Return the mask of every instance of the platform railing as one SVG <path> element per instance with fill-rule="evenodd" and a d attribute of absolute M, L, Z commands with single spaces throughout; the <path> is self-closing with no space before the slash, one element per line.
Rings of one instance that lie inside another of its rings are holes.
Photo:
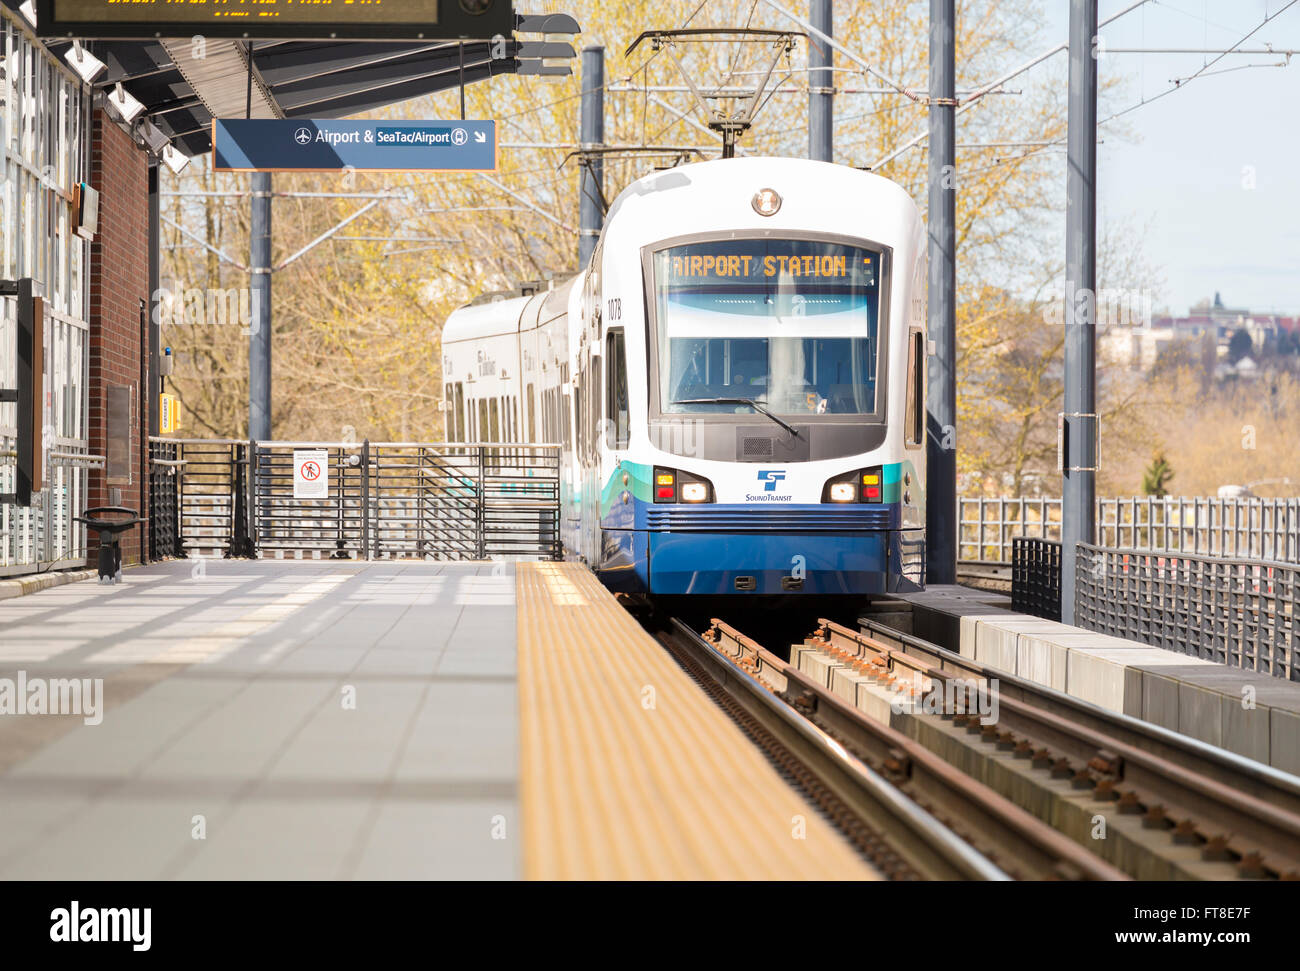
<path fill-rule="evenodd" d="M 176 506 L 175 535 L 169 536 L 166 518 L 159 523 L 156 538 L 160 549 L 175 549 L 174 555 L 201 555 L 367 559 L 407 557 L 443 560 L 487 559 L 497 557 L 560 558 L 559 519 L 560 483 L 559 446 L 504 443 L 265 442 L 230 440 L 152 439 L 151 485 L 160 509 Z M 307 499 L 294 494 L 294 452 L 311 449 L 326 452 L 327 496 Z"/>
<path fill-rule="evenodd" d="M 1096 539 L 1099 546 L 1178 552 L 1234 558 L 1267 559 L 1300 564 L 1300 498 L 1100 497 L 1096 502 Z M 1022 537 L 1053 541 L 1060 541 L 1060 499 L 1043 497 L 963 497 L 958 500 L 959 524 L 959 559 L 965 562 L 1012 563 L 1014 539 Z"/>
<path fill-rule="evenodd" d="M 1208 660 L 1300 682 L 1300 566 L 1278 561 L 1236 559 L 1131 549 L 1113 549 L 1079 543 L 1076 553 L 1075 619 L 1080 626 Z"/>
<path fill-rule="evenodd" d="M 1024 537 L 1013 538 L 1012 551 L 1012 610 L 1051 620 L 1061 621 L 1061 543 L 1056 541 Z"/>
<path fill-rule="evenodd" d="M 36 495 L 32 507 L 21 507 L 8 503 L 0 503 L 0 576 L 23 574 L 42 570 L 71 568 L 87 565 L 85 526 L 75 521 L 88 504 L 90 471 L 104 467 L 105 457 L 67 446 L 46 451 L 45 488 Z M 11 438 L 5 437 L 0 452 L 0 493 L 15 491 L 16 455 Z"/>

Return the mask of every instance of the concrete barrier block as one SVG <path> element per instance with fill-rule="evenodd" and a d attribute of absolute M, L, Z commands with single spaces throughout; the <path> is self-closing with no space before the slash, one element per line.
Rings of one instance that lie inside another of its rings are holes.
<path fill-rule="evenodd" d="M 1059 635 L 1042 635 L 1022 633 L 1017 635 L 1016 648 L 1017 652 L 1016 673 L 1020 677 L 1062 692 L 1066 692 L 1068 655 L 1068 649 L 1059 642 Z"/>
<path fill-rule="evenodd" d="M 1072 696 L 1115 712 L 1124 712 L 1124 662 L 1104 652 L 1085 649 L 1070 649 L 1067 664 L 1067 692 Z"/>
<path fill-rule="evenodd" d="M 1180 680 L 1179 707 L 1179 732 L 1216 746 L 1222 746 L 1222 719 L 1223 703 L 1222 694 L 1215 689 Z"/>
<path fill-rule="evenodd" d="M 1137 716 L 1147 721 L 1173 731 L 1179 731 L 1179 708 L 1180 682 L 1170 669 L 1159 667 L 1143 668 L 1142 675 L 1141 698 L 1140 712 Z"/>
<path fill-rule="evenodd" d="M 1164 659 L 1164 653 L 1150 648 L 1142 648 L 1122 647 L 1088 648 L 1070 647 L 1067 668 L 1067 692 L 1073 696 L 1116 712 L 1140 717 L 1143 693 L 1141 664 L 1160 664 Z"/>
<path fill-rule="evenodd" d="M 1050 636 L 1072 629 L 1057 622 L 1018 615 L 1013 617 L 981 620 L 976 630 L 975 660 L 1007 673 L 1019 675 L 1018 640 L 1021 635 L 1030 634 Z"/>
<path fill-rule="evenodd" d="M 959 617 L 959 638 L 958 653 L 965 657 L 975 658 L 977 631 L 981 616 L 977 614 L 967 614 Z"/>
<path fill-rule="evenodd" d="M 1001 624 L 985 622 L 980 624 L 976 632 L 975 659 L 980 663 L 1009 674 L 1017 674 L 1017 631 L 1008 630 Z"/>
<path fill-rule="evenodd" d="M 1222 726 L 1222 748 L 1270 765 L 1271 721 L 1271 708 L 1261 703 L 1249 708 L 1244 707 L 1241 696 L 1223 692 L 1221 696 Z"/>
<path fill-rule="evenodd" d="M 1280 708 L 1272 707 L 1270 711 L 1270 764 L 1276 768 L 1300 776 L 1300 714 Z"/>

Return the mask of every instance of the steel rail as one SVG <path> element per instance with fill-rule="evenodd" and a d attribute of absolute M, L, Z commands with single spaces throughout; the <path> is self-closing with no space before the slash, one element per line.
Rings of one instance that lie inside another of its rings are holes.
<path fill-rule="evenodd" d="M 872 633 L 858 632 L 823 619 L 817 636 L 831 649 L 864 657 L 896 680 L 903 674 L 942 683 L 952 679 L 975 679 L 988 683 L 998 693 L 999 725 L 973 728 L 968 717 L 956 716 L 970 731 L 978 730 L 985 741 L 1011 748 L 1060 777 L 1070 777 L 1073 788 L 1093 790 L 1094 798 L 1115 802 L 1121 812 L 1144 814 L 1144 826 L 1167 830 L 1176 842 L 1200 847 L 1205 860 L 1236 861 L 1241 876 L 1300 879 L 1300 780 L 1283 772 L 1131 717 L 1111 712 L 1027 680 L 1008 675 L 936 645 L 865 618 L 860 623 Z"/>
<path fill-rule="evenodd" d="M 660 640 L 682 660 L 693 662 L 693 667 L 770 734 L 810 771 L 820 786 L 831 793 L 856 818 L 850 827 L 881 833 L 890 848 L 918 875 L 931 879 L 1006 880 L 1009 876 L 847 749 L 747 671 L 726 658 L 690 627 L 675 618 Z"/>
<path fill-rule="evenodd" d="M 946 823 L 964 833 L 967 840 L 1009 872 L 1022 879 L 1052 879 L 1125 880 L 1125 874 L 1101 860 L 1058 831 L 896 729 L 867 715 L 730 625 L 716 619 L 703 638 L 753 676 L 793 702 L 795 708 L 884 774 L 885 778 Z"/>

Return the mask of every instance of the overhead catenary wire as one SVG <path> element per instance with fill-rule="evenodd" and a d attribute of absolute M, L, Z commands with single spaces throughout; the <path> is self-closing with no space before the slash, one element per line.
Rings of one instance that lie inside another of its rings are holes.
<path fill-rule="evenodd" d="M 1059 53 L 1068 49 L 1068 43 L 1061 43 L 1043 52 L 1004 75 L 977 90 L 956 107 L 954 115 L 964 114 L 993 89 L 1000 87 L 1007 82 Z M 929 127 L 868 166 L 869 170 L 876 171 L 913 147 L 928 139 Z M 1097 30 L 1110 23 L 1153 0 L 1138 0 L 1097 24 Z"/>
<path fill-rule="evenodd" d="M 1234 52 L 1247 40 L 1269 23 L 1296 4 L 1299 0 L 1288 0 L 1277 10 L 1271 14 L 1266 13 L 1262 21 L 1248 32 L 1235 44 L 1204 63 L 1202 67 L 1186 78 L 1174 79 L 1171 86 L 1149 98 L 1144 98 L 1138 102 L 1112 114 L 1098 123 L 1099 127 L 1185 87 L 1192 81 L 1206 74 L 1207 70 L 1225 57 Z"/>

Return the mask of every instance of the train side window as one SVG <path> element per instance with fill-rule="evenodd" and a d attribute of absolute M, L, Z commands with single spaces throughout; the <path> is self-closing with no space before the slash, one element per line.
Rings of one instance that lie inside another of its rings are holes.
<path fill-rule="evenodd" d="M 464 424 L 465 418 L 463 384 L 457 381 L 454 386 L 455 441 L 463 441 L 465 432 Z"/>
<path fill-rule="evenodd" d="M 586 455 L 586 434 L 587 424 L 586 420 L 587 398 L 587 369 L 585 366 L 579 370 L 577 386 L 574 390 L 575 426 L 575 455 L 580 459 Z"/>
<path fill-rule="evenodd" d="M 923 332 L 914 329 L 910 335 L 908 372 L 908 391 L 906 415 L 906 446 L 911 447 L 919 447 L 924 439 L 924 422 L 925 418 L 924 395 L 924 345 Z"/>
<path fill-rule="evenodd" d="M 535 431 L 536 425 L 535 388 L 531 383 L 527 385 L 526 393 L 527 427 L 527 440 L 531 443 L 536 441 Z"/>
<path fill-rule="evenodd" d="M 478 424 L 477 429 L 478 441 L 488 441 L 488 402 L 486 398 L 478 400 L 477 417 Z"/>
<path fill-rule="evenodd" d="M 599 454 L 603 429 L 601 424 L 603 393 L 602 394 L 603 376 L 602 362 L 599 357 L 593 357 L 591 364 L 592 389 L 589 401 L 590 419 L 589 454 L 593 461 Z"/>
<path fill-rule="evenodd" d="M 609 331 L 606 340 L 606 397 L 605 410 L 613 435 L 613 449 L 627 448 L 629 437 L 628 391 L 624 333 L 622 329 Z"/>
<path fill-rule="evenodd" d="M 496 442 L 500 441 L 499 412 L 498 399 L 494 397 L 489 402 L 488 441 Z"/>

